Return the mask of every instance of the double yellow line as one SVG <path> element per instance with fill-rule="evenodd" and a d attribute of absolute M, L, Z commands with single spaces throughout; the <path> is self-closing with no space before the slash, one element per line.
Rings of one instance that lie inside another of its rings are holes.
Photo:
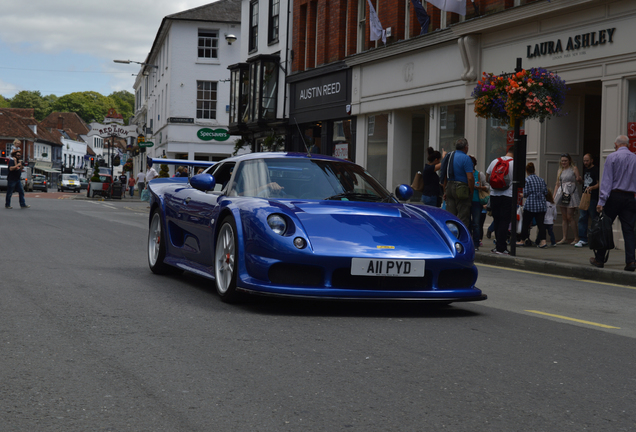
<path fill-rule="evenodd" d="M 526 312 L 542 315 L 565 320 L 599 327 L 609 329 L 620 329 L 620 327 L 616 327 L 598 323 L 577 319 L 560 315 L 552 314 L 544 312 L 532 310 L 526 310 Z"/>

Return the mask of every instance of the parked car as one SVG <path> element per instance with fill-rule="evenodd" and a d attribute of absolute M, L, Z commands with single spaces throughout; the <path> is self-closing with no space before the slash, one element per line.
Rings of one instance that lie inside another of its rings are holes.
<path fill-rule="evenodd" d="M 7 190 L 8 184 L 7 180 L 8 172 L 9 172 L 8 165 L 0 165 L 0 190 Z"/>
<path fill-rule="evenodd" d="M 299 153 L 255 153 L 225 159 L 196 176 L 153 179 L 149 184 L 150 212 L 147 252 L 150 271 L 159 274 L 188 270 L 215 281 L 216 290 L 223 301 L 232 302 L 245 293 L 311 298 L 350 300 L 413 300 L 445 303 L 486 300 L 486 296 L 475 286 L 478 274 L 474 261 L 475 252 L 470 233 L 457 217 L 442 209 L 399 202 L 409 199 L 414 190 L 408 185 L 397 186 L 394 196 L 360 166 L 337 158 Z"/>
<path fill-rule="evenodd" d="M 33 190 L 33 183 L 32 178 L 28 178 L 28 175 L 26 171 L 21 172 L 21 177 L 23 184 L 23 188 L 25 192 L 32 192 Z"/>
<path fill-rule="evenodd" d="M 87 197 L 94 197 L 98 195 L 106 197 L 110 197 L 112 190 L 113 179 L 110 175 L 106 174 L 100 174 L 100 182 L 97 184 L 101 184 L 101 189 L 95 190 L 91 190 L 91 181 L 89 184 L 87 190 Z"/>
<path fill-rule="evenodd" d="M 78 174 L 62 174 L 62 177 L 57 186 L 58 192 L 63 192 L 68 190 L 79 193 L 80 191 L 80 180 Z"/>
<path fill-rule="evenodd" d="M 88 188 L 89 183 L 88 180 L 84 179 L 80 179 L 80 190 L 87 190 Z"/>
<path fill-rule="evenodd" d="M 38 190 L 46 192 L 48 192 L 48 185 L 47 180 L 45 176 L 40 174 L 34 174 L 32 177 L 32 190 Z"/>

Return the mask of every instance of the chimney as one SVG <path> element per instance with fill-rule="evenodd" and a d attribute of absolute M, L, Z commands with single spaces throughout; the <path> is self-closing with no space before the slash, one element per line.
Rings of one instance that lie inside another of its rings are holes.
<path fill-rule="evenodd" d="M 57 129 L 59 130 L 63 130 L 64 128 L 64 120 L 62 116 L 60 115 L 58 118 L 57 125 Z"/>

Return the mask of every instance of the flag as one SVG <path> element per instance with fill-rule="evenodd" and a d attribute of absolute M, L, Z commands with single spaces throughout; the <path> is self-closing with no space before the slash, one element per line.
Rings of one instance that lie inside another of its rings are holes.
<path fill-rule="evenodd" d="M 386 44 L 386 32 L 383 28 L 374 8 L 370 0 L 367 0 L 369 5 L 370 11 L 369 17 L 370 29 L 370 40 L 375 41 L 382 38 L 383 43 Z"/>
<path fill-rule="evenodd" d="M 421 29 L 420 35 L 427 33 L 429 28 L 430 22 L 430 17 L 427 13 L 420 0 L 411 0 L 414 9 L 419 23 L 420 23 Z"/>
<path fill-rule="evenodd" d="M 453 12 L 465 16 L 466 14 L 466 0 L 426 0 L 430 3 L 437 7 L 441 10 L 448 12 Z"/>

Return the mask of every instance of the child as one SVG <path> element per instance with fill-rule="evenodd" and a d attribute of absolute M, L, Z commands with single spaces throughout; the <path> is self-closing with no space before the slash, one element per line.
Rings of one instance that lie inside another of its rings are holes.
<path fill-rule="evenodd" d="M 556 247 L 556 239 L 553 230 L 554 220 L 556 217 L 556 207 L 554 203 L 553 195 L 552 191 L 548 188 L 548 193 L 546 197 L 546 204 L 547 208 L 544 220 L 544 223 L 546 230 L 550 237 L 551 243 L 551 247 Z"/>

